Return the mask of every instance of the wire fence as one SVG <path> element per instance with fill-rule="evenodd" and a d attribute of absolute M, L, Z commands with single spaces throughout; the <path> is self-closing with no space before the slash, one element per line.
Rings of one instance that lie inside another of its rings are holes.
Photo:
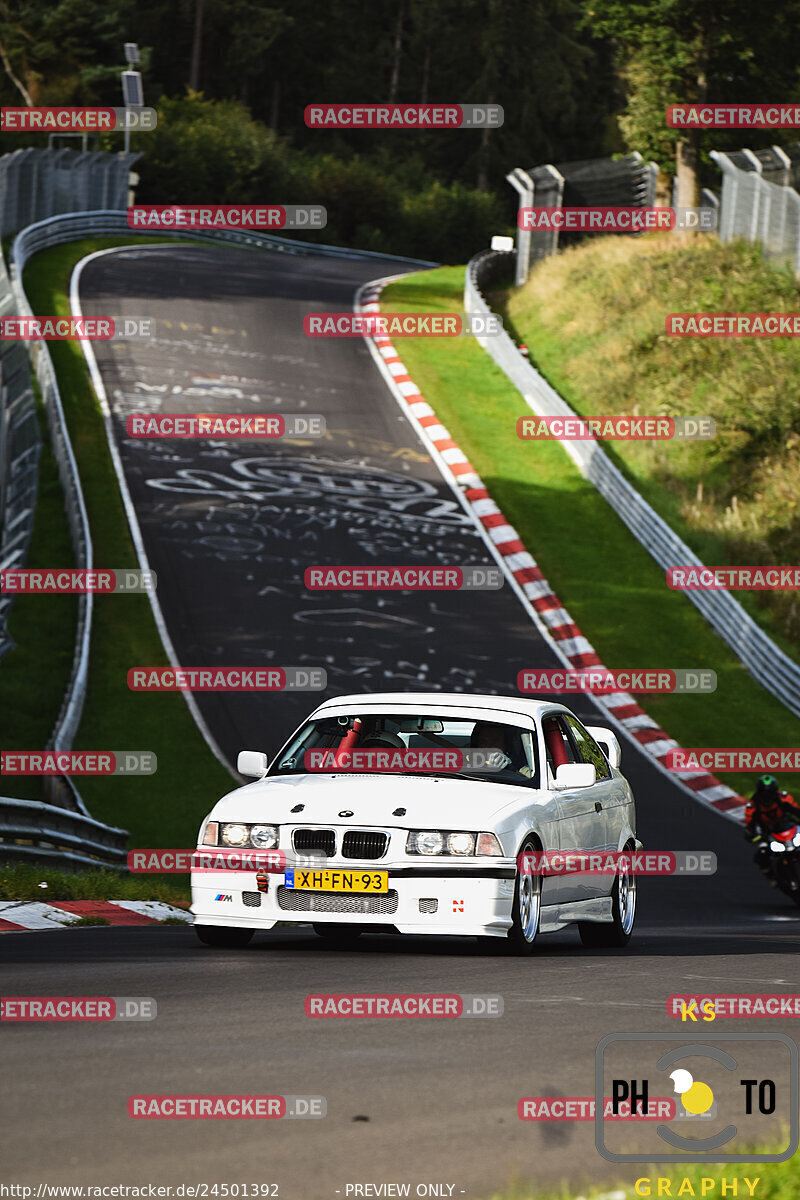
<path fill-rule="evenodd" d="M 18 150 L 0 157 L 0 235 L 4 236 L 28 225 L 58 214 L 96 209 L 123 209 L 127 206 L 130 173 L 133 163 L 142 156 L 134 154 L 28 148 Z"/>
<path fill-rule="evenodd" d="M 719 152 L 712 152 L 712 157 L 722 171 L 722 188 L 719 233 L 720 240 L 725 241 L 742 238 L 751 243 L 760 242 L 766 258 L 785 262 L 790 265 L 795 274 L 800 274 L 800 195 L 793 187 L 772 182 L 756 169 L 745 169 L 741 162 L 744 151 L 736 156 Z M 788 167 L 785 175 L 790 176 Z"/>
<path fill-rule="evenodd" d="M 0 339 L 0 570 L 24 565 L 32 532 L 38 486 L 38 465 L 41 449 L 41 436 L 38 424 L 28 356 L 22 343 Z M 8 630 L 8 621 L 13 601 L 10 595 L 0 592 L 0 659 L 15 644 Z M 0 254 L 0 317 L 13 314 L 15 305 L 12 287 L 3 259 Z"/>

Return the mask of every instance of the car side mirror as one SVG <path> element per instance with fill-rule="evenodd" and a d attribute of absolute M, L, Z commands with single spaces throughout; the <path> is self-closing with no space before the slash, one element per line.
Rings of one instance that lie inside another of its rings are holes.
<path fill-rule="evenodd" d="M 261 752 L 249 751 L 242 751 L 238 753 L 237 764 L 237 770 L 239 774 L 250 777 L 262 778 L 266 775 L 268 764 L 268 759 L 267 755 Z"/>
<path fill-rule="evenodd" d="M 594 763 L 567 763 L 559 766 L 555 774 L 554 787 L 558 790 L 570 790 L 574 788 L 584 788 L 593 785 L 596 781 L 596 769 Z"/>
<path fill-rule="evenodd" d="M 615 734 L 607 728 L 586 726 L 587 732 L 593 737 L 605 754 L 612 768 L 619 769 L 621 761 L 621 746 Z"/>

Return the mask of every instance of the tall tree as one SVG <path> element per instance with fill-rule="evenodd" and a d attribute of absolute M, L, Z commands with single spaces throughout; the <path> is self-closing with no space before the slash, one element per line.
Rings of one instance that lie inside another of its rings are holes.
<path fill-rule="evenodd" d="M 701 153 L 710 145 L 760 145 L 764 139 L 749 131 L 736 131 L 733 137 L 696 130 L 679 133 L 666 127 L 666 106 L 682 102 L 785 101 L 800 99 L 800 74 L 797 63 L 800 46 L 800 3 L 796 0 L 772 0 L 766 5 L 747 0 L 585 0 L 584 24 L 594 32 L 613 40 L 628 103 L 618 122 L 629 147 L 677 171 L 680 205 L 693 205 L 698 202 Z M 768 145 L 777 135 L 766 134 Z"/>

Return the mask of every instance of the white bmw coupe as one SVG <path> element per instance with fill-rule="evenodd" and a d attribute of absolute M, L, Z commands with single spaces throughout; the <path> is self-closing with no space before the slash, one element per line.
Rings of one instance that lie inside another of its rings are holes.
<path fill-rule="evenodd" d="M 553 701 L 483 695 L 388 693 L 337 697 L 320 704 L 270 764 L 264 754 L 245 750 L 238 757 L 238 772 L 258 779 L 223 796 L 202 824 L 197 845 L 208 866 L 191 874 L 196 934 L 205 945 L 224 948 L 245 946 L 254 932 L 282 924 L 312 924 L 317 935 L 346 941 L 366 931 L 478 937 L 518 954 L 530 954 L 542 934 L 576 923 L 583 943 L 592 947 L 625 947 L 635 919 L 636 881 L 631 869 L 605 874 L 525 870 L 522 855 L 538 851 L 594 853 L 638 850 L 633 794 L 620 769 L 620 745 L 611 730 L 583 725 L 567 707 Z M 272 851 L 268 870 L 248 869 L 248 855 Z M 216 869 L 215 863 L 231 861 L 237 850 L 244 869 Z"/>

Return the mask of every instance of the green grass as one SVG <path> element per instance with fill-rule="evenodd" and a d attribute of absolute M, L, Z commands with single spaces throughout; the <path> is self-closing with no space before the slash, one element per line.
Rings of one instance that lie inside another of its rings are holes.
<path fill-rule="evenodd" d="M 70 872 L 57 870 L 44 866 L 0 863 L 0 900 L 55 902 L 59 900 L 155 900 L 185 907 L 190 901 L 189 877 L 182 875 L 151 875 L 124 873 L 108 870 Z M 46 882 L 47 888 L 40 887 Z"/>
<path fill-rule="evenodd" d="M 588 415 L 631 412 L 643 415 L 711 415 L 718 425 L 715 438 L 701 441 L 607 442 L 603 448 L 649 502 L 707 564 L 792 564 L 800 562 L 800 407 L 796 397 L 800 371 L 800 342 L 790 338 L 747 339 L 677 338 L 665 334 L 665 315 L 670 312 L 795 312 L 800 306 L 800 289 L 792 271 L 763 260 L 760 247 L 697 236 L 686 240 L 657 234 L 639 239 L 594 238 L 538 265 L 524 287 L 496 298 L 507 325 L 528 345 L 534 364 L 577 412 Z M 737 599 L 797 661 L 800 657 L 800 605 L 795 592 L 738 593 Z"/>
<path fill-rule="evenodd" d="M 748 1200 L 750 1193 L 743 1179 L 757 1180 L 754 1191 L 754 1200 L 800 1200 L 800 1174 L 796 1157 L 782 1163 L 739 1163 L 727 1165 L 714 1163 L 662 1164 L 641 1165 L 636 1176 L 641 1190 L 637 1192 L 634 1181 L 600 1185 L 569 1185 L 565 1182 L 560 1189 L 549 1187 L 541 1189 L 518 1185 L 494 1193 L 485 1200 L 569 1200 L 580 1195 L 585 1200 L 598 1200 L 612 1192 L 624 1194 L 626 1200 L 637 1200 L 649 1184 L 651 1197 L 658 1197 L 658 1179 L 669 1180 L 672 1198 L 677 1197 L 679 1187 L 684 1186 L 683 1197 L 703 1197 L 701 1181 L 711 1179 L 714 1185 L 705 1192 L 706 1200 L 721 1200 L 721 1179 L 739 1180 L 738 1198 Z M 777 1153 L 787 1144 L 785 1138 L 782 1144 L 751 1146 L 745 1152 L 764 1153 Z M 682 1183 L 687 1179 L 693 1191 Z M 732 1196 L 729 1182 L 727 1195 Z"/>
<path fill-rule="evenodd" d="M 415 382 L 476 468 L 493 498 L 515 527 L 563 603 L 608 667 L 691 667 L 715 669 L 718 677 L 717 692 L 707 695 L 638 696 L 641 706 L 684 746 L 790 746 L 797 744 L 798 722 L 782 704 L 759 686 L 684 595 L 667 589 L 665 575 L 589 482 L 585 481 L 558 442 L 521 442 L 516 435 L 516 419 L 531 413 L 521 396 L 483 349 L 473 339 L 402 338 L 399 352 Z M 448 267 L 406 277 L 383 292 L 382 305 L 388 311 L 462 311 L 464 268 Z M 725 782 L 738 791 L 752 791 L 756 776 L 726 775 Z M 800 778 L 782 774 L 782 785 L 800 793 Z"/>
<path fill-rule="evenodd" d="M 233 786 L 232 779 L 207 748 L 180 694 L 131 693 L 126 686 L 126 672 L 131 665 L 167 665 L 146 595 L 96 596 L 87 697 L 75 749 L 149 749 L 158 755 L 158 773 L 149 777 L 80 778 L 77 783 L 91 814 L 97 819 L 131 830 L 131 846 L 193 847 L 199 822 L 218 797 Z M 13 633 L 20 645 L 5 656 L 0 674 L 2 710 L 12 712 L 12 724 L 4 724 L 3 745 L 9 749 L 32 749 L 45 745 L 68 674 L 74 638 L 75 600 L 66 597 L 29 597 L 25 604 L 15 601 Z M 134 569 L 137 564 L 98 405 L 91 387 L 81 348 L 78 342 L 51 342 L 50 347 L 83 486 L 97 566 Z M 111 245 L 148 243 L 151 239 L 110 239 L 77 241 L 37 254 L 24 270 L 24 286 L 35 314 L 69 314 L 68 287 L 72 268 L 84 255 Z M 57 513 L 59 498 L 45 478 L 41 512 L 37 514 L 36 565 L 72 565 L 71 550 Z"/>

